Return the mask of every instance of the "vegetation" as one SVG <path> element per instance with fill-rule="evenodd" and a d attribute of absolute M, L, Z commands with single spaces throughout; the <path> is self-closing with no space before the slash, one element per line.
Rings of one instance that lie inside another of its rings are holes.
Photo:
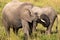
<path fill-rule="evenodd" d="M 57 12 L 58 14 L 58 22 L 59 20 L 58 29 L 58 33 L 55 33 L 56 29 L 56 21 L 54 24 L 52 30 L 52 34 L 51 35 L 47 35 L 43 33 L 41 35 L 41 31 L 46 30 L 47 29 L 40 24 L 38 24 L 37 29 L 36 35 L 37 34 L 36 36 L 35 34 L 31 40 L 60 40 L 60 26 L 59 28 L 60 24 L 60 17 L 59 19 L 60 15 L 60 0 L 19 0 L 22 2 L 31 2 L 32 4 L 40 7 L 49 6 L 53 7 Z M 12 28 L 10 34 L 10 38 L 7 37 L 6 34 L 4 27 L 2 23 L 2 10 L 5 5 L 6 4 L 12 0 L 0 0 L 0 40 L 8 40 L 6 39 L 10 40 L 8 39 L 13 40 L 23 40 L 24 36 L 23 29 L 20 29 L 17 37 L 12 31 Z"/>

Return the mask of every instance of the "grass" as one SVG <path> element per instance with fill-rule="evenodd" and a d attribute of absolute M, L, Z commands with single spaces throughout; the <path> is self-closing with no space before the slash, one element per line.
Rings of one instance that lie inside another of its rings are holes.
<path fill-rule="evenodd" d="M 60 26 L 59 28 L 60 24 L 60 0 L 54 1 L 56 0 L 19 0 L 23 2 L 24 2 L 28 1 L 32 3 L 34 5 L 42 7 L 47 6 L 52 6 L 57 12 L 58 14 L 59 12 L 58 17 L 59 17 L 58 20 L 59 21 L 58 28 L 58 33 L 55 33 L 56 29 L 55 30 L 56 26 L 55 28 L 56 24 L 56 21 L 54 24 L 52 30 L 53 33 L 51 35 L 47 35 L 43 33 L 41 34 L 42 29 L 43 30 L 45 30 L 47 29 L 40 24 L 38 24 L 37 29 L 36 35 L 37 34 L 36 36 L 35 34 L 31 40 L 60 40 Z M 0 0 L 0 40 L 5 40 L 9 39 L 6 35 L 6 33 L 4 27 L 2 23 L 2 10 L 5 4 L 6 4 L 12 0 Z M 10 36 L 10 40 L 23 40 L 24 36 L 23 29 L 19 29 L 19 32 L 17 37 L 12 31 L 12 30 L 11 28 Z"/>

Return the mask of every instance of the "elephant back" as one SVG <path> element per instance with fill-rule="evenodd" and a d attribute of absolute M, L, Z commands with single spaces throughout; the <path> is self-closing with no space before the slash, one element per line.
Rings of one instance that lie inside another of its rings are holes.
<path fill-rule="evenodd" d="M 4 6 L 3 10 L 2 11 L 2 16 L 3 22 L 5 25 L 4 21 L 8 23 L 6 24 L 8 24 L 12 27 L 11 25 L 16 25 L 16 27 L 18 26 L 22 26 L 19 24 L 21 24 L 21 20 L 20 20 L 18 15 L 20 15 L 16 13 L 18 12 L 16 10 L 19 6 L 20 5 L 24 2 L 15 1 L 11 1 L 13 2 L 10 2 Z"/>

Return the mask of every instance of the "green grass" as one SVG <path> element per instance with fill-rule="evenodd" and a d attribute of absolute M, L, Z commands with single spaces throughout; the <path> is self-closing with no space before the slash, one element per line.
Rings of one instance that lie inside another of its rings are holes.
<path fill-rule="evenodd" d="M 49 35 L 47 35 L 43 33 L 41 35 L 41 30 L 45 30 L 47 29 L 40 24 L 38 24 L 36 34 L 38 35 L 34 35 L 32 39 L 30 40 L 60 40 L 60 26 L 59 28 L 60 24 L 60 15 L 58 15 L 59 19 L 57 20 L 59 20 L 58 29 L 58 33 L 53 33 L 56 31 L 55 27 L 56 29 L 55 25 L 56 27 L 56 21 L 54 24 L 52 30 L 53 34 Z M 38 1 L 32 0 L 21 0 L 19 1 L 25 2 L 29 1 L 30 2 L 34 5 L 42 7 L 47 6 L 52 6 L 57 12 L 58 13 L 60 14 L 60 0 L 54 1 L 56 0 L 36 0 Z M 5 40 L 9 39 L 6 35 L 6 33 L 4 27 L 2 23 L 2 10 L 5 4 L 6 4 L 12 0 L 0 0 L 0 40 Z M 10 36 L 10 40 L 23 40 L 24 36 L 23 29 L 20 29 L 17 37 L 13 32 L 11 28 Z"/>

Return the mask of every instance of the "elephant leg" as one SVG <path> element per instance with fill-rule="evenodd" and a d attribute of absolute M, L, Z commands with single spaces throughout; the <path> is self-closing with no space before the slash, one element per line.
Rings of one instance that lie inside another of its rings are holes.
<path fill-rule="evenodd" d="M 28 22 L 29 24 L 29 35 L 33 34 L 32 33 L 33 21 L 32 23 Z"/>
<path fill-rule="evenodd" d="M 36 21 L 33 21 L 33 32 L 36 32 L 36 27 L 37 25 Z"/>
<path fill-rule="evenodd" d="M 32 33 L 34 37 L 36 34 L 36 30 L 37 22 L 35 21 L 33 21 L 33 24 Z"/>
<path fill-rule="evenodd" d="M 11 37 L 10 36 L 10 27 L 8 26 L 6 26 L 5 31 L 6 29 L 7 36 Z"/>
<path fill-rule="evenodd" d="M 54 24 L 55 18 L 52 20 L 51 21 L 49 27 L 47 27 L 46 33 L 49 34 L 51 33 L 53 24 Z"/>
<path fill-rule="evenodd" d="M 17 28 L 13 28 L 13 32 L 17 35 L 18 34 L 18 30 L 20 29 Z"/>
<path fill-rule="evenodd" d="M 22 25 L 24 32 L 24 40 L 29 40 L 29 26 L 27 21 L 23 20 L 22 21 Z"/>
<path fill-rule="evenodd" d="M 10 36 L 10 27 L 6 21 L 4 19 L 3 21 L 5 28 L 7 35 L 8 36 Z"/>
<path fill-rule="evenodd" d="M 51 33 L 52 25 L 51 23 L 49 27 L 47 27 L 46 34 L 50 34 Z"/>

